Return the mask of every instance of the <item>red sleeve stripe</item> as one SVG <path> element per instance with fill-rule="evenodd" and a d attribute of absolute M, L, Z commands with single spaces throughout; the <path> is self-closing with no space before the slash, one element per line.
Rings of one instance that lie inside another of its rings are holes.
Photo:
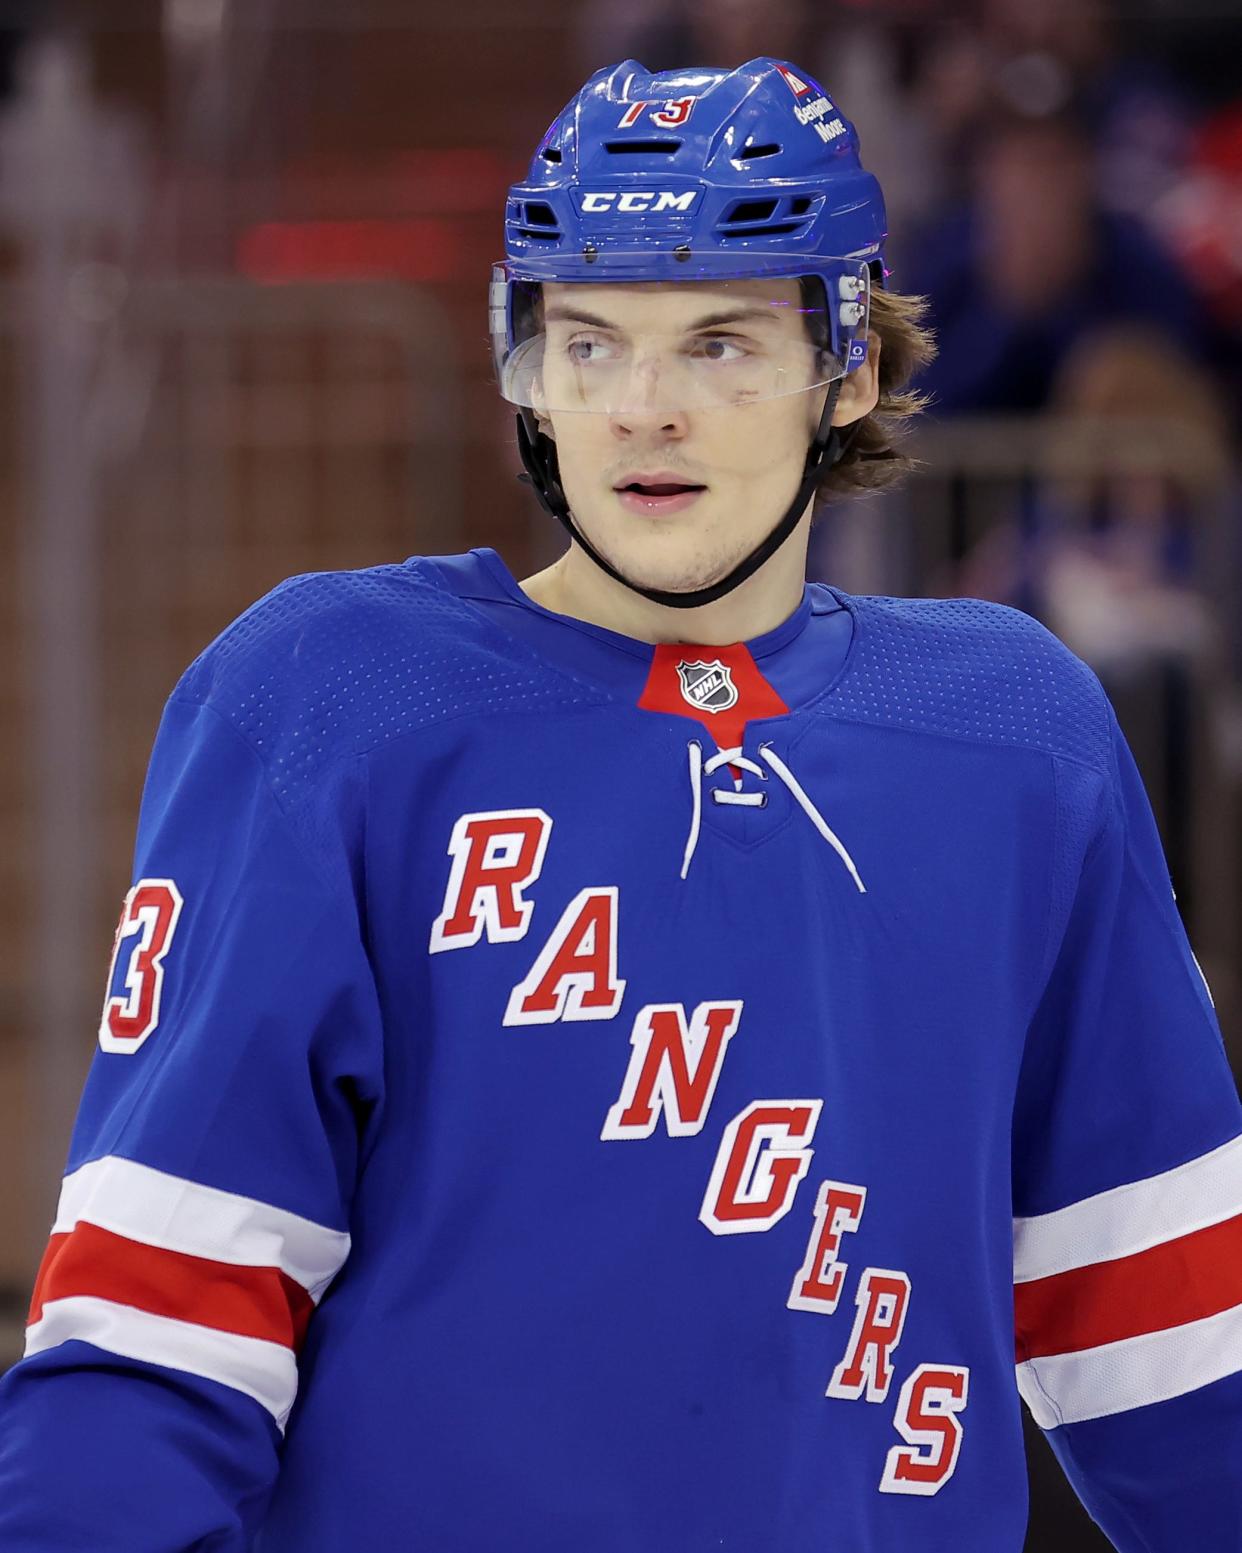
<path fill-rule="evenodd" d="M 1226 1143 L 1167 1171 L 1126 1183 L 1046 1213 L 1014 1219 L 1014 1283 L 1030 1282 L 1088 1265 L 1125 1258 L 1209 1226 L 1219 1224 L 1242 1213 L 1242 1138 L 1241 1134 Z"/>
<path fill-rule="evenodd" d="M 307 1291 L 279 1268 L 237 1265 L 137 1242 L 82 1220 L 71 1233 L 53 1234 L 38 1274 L 29 1317 L 32 1326 L 42 1319 L 45 1304 L 76 1297 L 92 1297 L 165 1317 L 299 1350 L 315 1305 Z"/>
<path fill-rule="evenodd" d="M 1213 1316 L 1242 1304 L 1242 1214 L 1119 1260 L 1100 1262 L 1015 1286 L 1016 1357 L 1018 1361 L 1094 1348 Z"/>

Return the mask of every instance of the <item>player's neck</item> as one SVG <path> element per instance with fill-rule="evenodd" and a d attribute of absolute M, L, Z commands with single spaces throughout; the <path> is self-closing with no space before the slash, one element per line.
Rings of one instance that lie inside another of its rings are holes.
<path fill-rule="evenodd" d="M 575 543 L 550 567 L 519 582 L 524 592 L 540 607 L 597 625 L 641 641 L 726 645 L 755 638 L 777 628 L 794 613 L 802 600 L 805 577 L 805 544 L 797 533 L 760 570 L 720 600 L 695 608 L 673 608 L 655 603 L 606 575 Z"/>

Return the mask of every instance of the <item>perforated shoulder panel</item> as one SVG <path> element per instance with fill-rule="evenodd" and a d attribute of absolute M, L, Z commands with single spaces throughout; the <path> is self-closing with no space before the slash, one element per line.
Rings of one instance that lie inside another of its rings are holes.
<path fill-rule="evenodd" d="M 1093 671 L 1033 617 L 1007 606 L 971 598 L 938 600 L 842 595 L 854 607 L 858 630 L 847 675 L 820 708 L 831 715 L 979 742 L 1027 747 L 1076 760 L 1106 774 L 1110 767 L 1107 706 L 1104 691 Z"/>
<path fill-rule="evenodd" d="M 296 804 L 326 765 L 343 756 L 358 755 L 400 735 L 451 718 L 495 712 L 546 711 L 606 702 L 607 691 L 544 663 L 524 645 L 498 635 L 478 613 L 439 586 L 417 559 L 364 570 L 305 574 L 288 579 L 242 614 L 187 670 L 174 694 L 212 706 L 248 740 L 266 763 L 277 798 L 285 805 Z"/>

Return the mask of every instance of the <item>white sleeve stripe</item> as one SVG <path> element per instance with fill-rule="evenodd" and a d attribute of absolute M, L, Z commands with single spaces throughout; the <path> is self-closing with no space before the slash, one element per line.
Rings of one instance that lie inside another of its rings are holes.
<path fill-rule="evenodd" d="M 64 1179 L 53 1234 L 70 1233 L 80 1219 L 146 1245 L 240 1266 L 278 1267 L 318 1299 L 348 1257 L 350 1236 L 267 1204 L 183 1179 L 117 1156 L 108 1156 L 84 1165 Z"/>
<path fill-rule="evenodd" d="M 25 1353 L 29 1357 L 71 1340 L 81 1340 L 114 1354 L 193 1374 L 222 1384 L 250 1396 L 271 1413 L 282 1432 L 297 1393 L 297 1367 L 292 1351 L 281 1345 L 154 1314 L 100 1298 L 77 1296 L 46 1303 L 40 1320 L 27 1329 Z"/>
<path fill-rule="evenodd" d="M 1014 1219 L 1014 1280 L 1019 1284 L 1096 1263 L 1129 1256 L 1242 1214 L 1242 1139 L 1241 1135 L 1216 1149 L 1167 1172 L 1117 1187 L 1046 1214 Z"/>
<path fill-rule="evenodd" d="M 1242 1370 L 1242 1309 L 1241 1305 L 1209 1317 L 1157 1332 L 1151 1332 L 1093 1348 L 1025 1361 L 1016 1366 L 1018 1387 L 1036 1423 L 1044 1430 L 1116 1413 L 1177 1397 Z"/>

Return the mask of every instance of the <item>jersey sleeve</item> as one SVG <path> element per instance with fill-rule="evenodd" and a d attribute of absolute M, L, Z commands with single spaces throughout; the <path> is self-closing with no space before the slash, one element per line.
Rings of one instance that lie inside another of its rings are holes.
<path fill-rule="evenodd" d="M 158 732 L 141 808 L 134 879 L 119 925 L 96 1053 L 79 1110 L 57 1216 L 31 1303 L 25 1356 L 0 1383 L 0 1547 L 11 1553 L 90 1547 L 94 1553 L 176 1553 L 193 1548 L 235 1553 L 249 1547 L 278 1468 L 282 1434 L 296 1395 L 301 1340 L 349 1253 L 348 1221 L 353 1187 L 383 1100 L 379 1012 L 364 939 L 363 886 L 352 837 L 350 772 L 323 813 L 282 807 L 258 752 L 217 708 L 173 697 Z"/>
<path fill-rule="evenodd" d="M 1112 771 L 1095 785 L 1089 816 L 1064 819 L 1061 836 L 1084 836 L 1062 933 L 1027 1041 L 1014 1118 L 1016 1378 L 1023 1397 L 1086 1508 L 1122 1553 L 1183 1553 L 1186 1548 L 1242 1547 L 1242 1113 L 1208 987 L 1182 925 L 1154 817 L 1133 757 L 1108 706 Z M 1060 776 L 1064 791 L 1083 789 L 1081 770 Z"/>

